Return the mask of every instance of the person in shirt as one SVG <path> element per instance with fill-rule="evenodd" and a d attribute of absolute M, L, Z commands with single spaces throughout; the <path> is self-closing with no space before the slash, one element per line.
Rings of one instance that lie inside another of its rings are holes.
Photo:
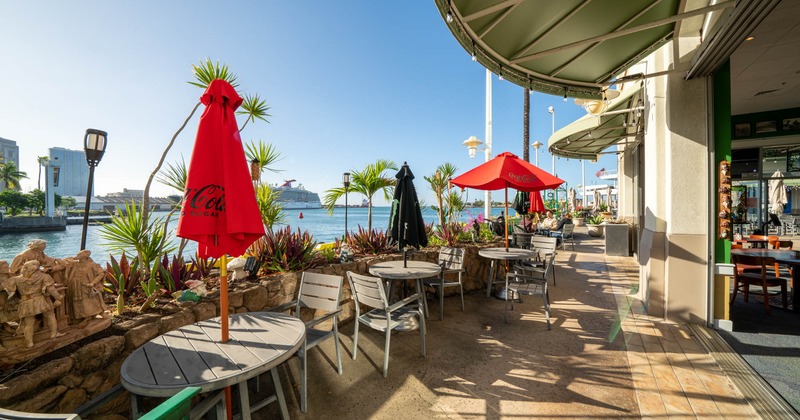
<path fill-rule="evenodd" d="M 545 233 L 556 228 L 558 224 L 558 220 L 554 217 L 552 211 L 547 211 L 546 216 L 541 222 L 538 226 L 540 233 Z"/>

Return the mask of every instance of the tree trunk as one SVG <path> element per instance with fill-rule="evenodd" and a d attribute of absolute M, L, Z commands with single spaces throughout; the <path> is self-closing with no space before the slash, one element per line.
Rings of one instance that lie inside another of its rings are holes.
<path fill-rule="evenodd" d="M 38 168 L 37 190 L 38 189 L 41 190 L 41 170 L 42 166 L 40 161 L 39 163 Z"/>
<path fill-rule="evenodd" d="M 530 141 L 529 143 L 530 121 L 530 94 L 528 88 L 523 88 L 524 96 L 523 119 L 523 160 L 530 163 L 529 155 Z"/>

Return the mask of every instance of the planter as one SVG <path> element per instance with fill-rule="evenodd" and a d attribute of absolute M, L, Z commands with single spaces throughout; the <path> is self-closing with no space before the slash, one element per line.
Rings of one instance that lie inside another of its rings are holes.
<path fill-rule="evenodd" d="M 601 212 L 600 214 L 602 215 L 604 220 L 607 221 L 612 220 L 613 214 L 612 212 Z"/>
<path fill-rule="evenodd" d="M 629 236 L 629 226 L 626 224 L 605 224 L 605 251 L 606 255 L 615 256 L 629 256 L 629 246 L 628 242 Z"/>
<path fill-rule="evenodd" d="M 584 219 L 582 218 L 576 217 L 572 219 L 575 226 L 584 226 Z"/>
<path fill-rule="evenodd" d="M 587 227 L 589 236 L 596 237 L 602 237 L 603 235 L 603 231 L 604 225 L 598 224 L 588 224 Z"/>

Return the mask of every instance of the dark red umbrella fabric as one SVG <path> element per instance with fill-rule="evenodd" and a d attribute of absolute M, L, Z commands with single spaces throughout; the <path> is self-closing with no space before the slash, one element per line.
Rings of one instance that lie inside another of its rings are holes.
<path fill-rule="evenodd" d="M 491 160 L 451 180 L 454 185 L 464 188 L 472 188 L 482 190 L 498 190 L 506 188 L 511 188 L 523 191 L 538 191 L 555 188 L 561 185 L 564 181 L 529 163 L 508 152 L 503 152 Z"/>
<path fill-rule="evenodd" d="M 198 242 L 198 252 L 201 258 L 218 258 L 225 254 L 236 256 L 242 255 L 250 244 L 265 234 L 252 183 L 248 164 L 243 148 L 234 112 L 243 100 L 228 82 L 218 79 L 211 82 L 200 99 L 206 108 L 200 120 L 188 172 L 183 206 L 177 229 L 177 236 Z"/>
<path fill-rule="evenodd" d="M 534 213 L 538 213 L 545 212 L 546 210 L 543 200 L 539 191 L 535 191 L 530 193 L 530 203 L 531 201 L 529 212 Z"/>

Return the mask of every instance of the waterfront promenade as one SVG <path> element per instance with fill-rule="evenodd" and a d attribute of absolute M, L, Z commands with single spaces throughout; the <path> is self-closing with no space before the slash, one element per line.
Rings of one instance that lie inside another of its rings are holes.
<path fill-rule="evenodd" d="M 446 297 L 444 322 L 432 317 L 427 324 L 427 358 L 419 356 L 417 332 L 393 335 L 388 378 L 380 374 L 384 336 L 368 330 L 360 333 L 358 361 L 351 360 L 353 323 L 341 327 L 344 375 L 338 376 L 331 364 L 335 354 L 332 343 L 322 344 L 322 350 L 309 353 L 309 412 L 303 416 L 297 406 L 297 388 L 298 363 L 293 359 L 288 365 L 292 375 L 281 375 L 293 418 L 662 418 L 791 418 L 796 415 L 767 396 L 751 393 L 746 398 L 734 380 L 754 382 L 758 379 L 747 367 L 737 366 L 733 372 L 726 372 L 713 356 L 721 354 L 719 348 L 708 350 L 709 330 L 670 323 L 647 316 L 634 294 L 639 269 L 633 258 L 604 256 L 602 239 L 589 238 L 580 227 L 577 252 L 561 251 L 558 256 L 557 286 L 551 287 L 553 329 L 547 332 L 540 298 L 528 297 L 510 313 L 508 324 L 503 321 L 504 302 L 477 290 L 466 293 L 466 310 L 461 312 L 457 296 Z M 255 414 L 254 418 L 267 419 L 275 415 L 269 407 Z"/>

